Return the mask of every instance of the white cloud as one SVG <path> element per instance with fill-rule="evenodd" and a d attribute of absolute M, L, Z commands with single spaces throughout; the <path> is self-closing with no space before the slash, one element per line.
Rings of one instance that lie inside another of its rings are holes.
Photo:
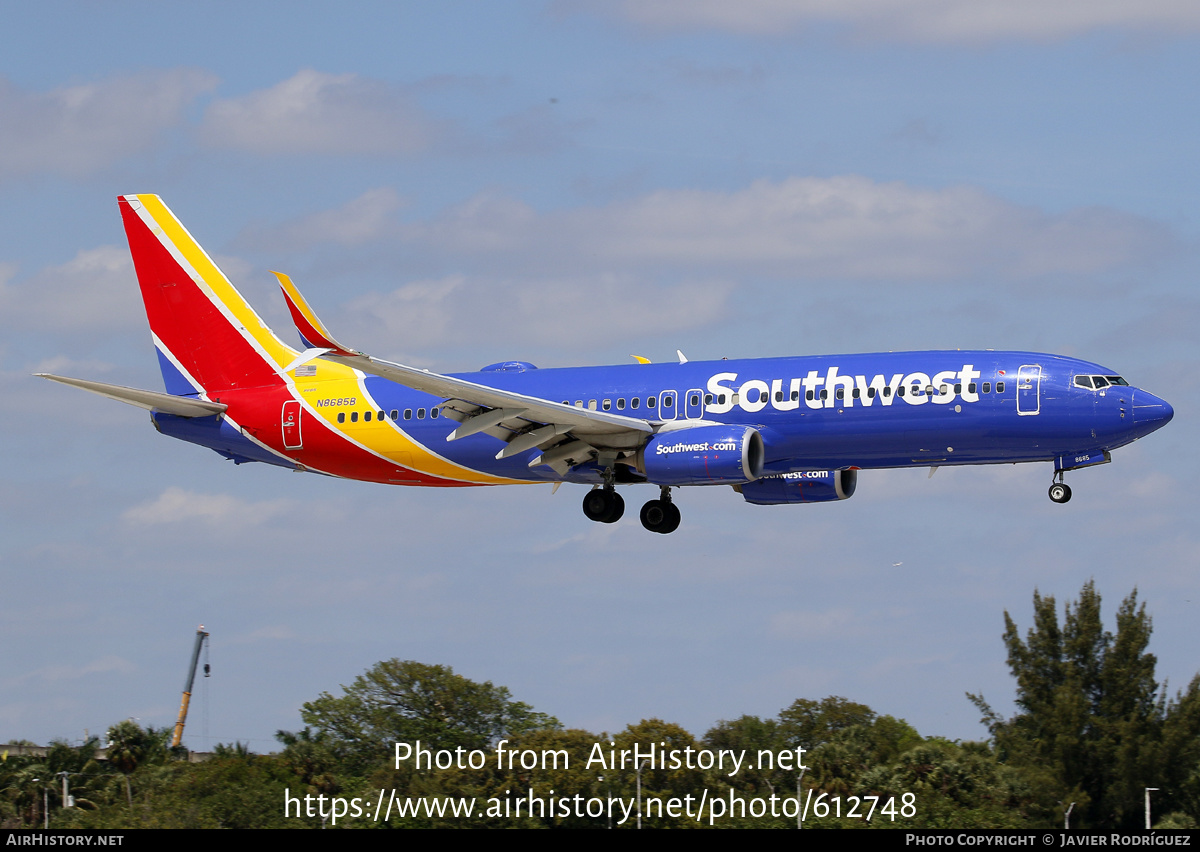
<path fill-rule="evenodd" d="M 405 89 L 352 74 L 333 75 L 306 69 L 272 87 L 235 98 L 215 101 L 207 107 L 202 126 L 202 139 L 209 145 L 266 154 L 296 153 L 305 154 L 405 154 L 425 149 L 439 133 L 439 128 Z"/>
<path fill-rule="evenodd" d="M 180 68 L 111 78 L 98 82 L 63 87 L 47 92 L 26 92 L 0 78 L 0 176 L 23 175 L 46 172 L 75 176 L 90 174 L 128 156 L 151 148 L 164 130 L 182 123 L 184 111 L 199 95 L 216 87 L 216 77 L 201 70 Z"/>
<path fill-rule="evenodd" d="M 985 275 L 1017 278 L 1050 274 L 1088 274 L 1157 255 L 1173 242 L 1165 226 L 1105 208 L 1081 208 L 1057 216 L 1014 204 L 971 187 L 923 188 L 900 182 L 881 183 L 858 175 L 828 178 L 793 177 L 779 182 L 760 180 L 738 191 L 666 190 L 605 207 L 538 214 L 521 202 L 487 195 L 476 198 L 435 222 L 405 228 L 407 239 L 457 253 L 519 253 L 544 266 L 555 262 L 579 269 L 580 262 L 627 265 L 666 264 L 678 267 L 725 268 L 732 274 L 763 273 L 789 278 L 928 279 Z"/>
<path fill-rule="evenodd" d="M 144 312 L 128 250 L 114 246 L 101 246 L 96 248 L 80 250 L 73 259 L 63 264 L 44 268 L 22 282 L 11 283 L 11 271 L 0 270 L 0 307 L 7 327 L 18 322 L 22 327 L 58 331 L 75 331 L 87 329 L 136 327 L 140 323 L 144 324 Z"/>
<path fill-rule="evenodd" d="M 983 3 L 972 0 L 758 0 L 730 3 L 720 0 L 624 0 L 620 13 L 633 22 L 656 29 L 703 28 L 758 35 L 784 34 L 827 23 L 840 24 L 871 38 L 928 42 L 975 42 L 1002 39 L 1026 39 L 1039 40 L 1063 38 L 1099 29 L 1112 29 L 1171 33 L 1200 30 L 1200 7 L 1187 0 L 1144 0 L 1135 4 L 1122 0 L 1012 0 L 1002 3 Z"/>
<path fill-rule="evenodd" d="M 602 273 L 598 275 L 510 280 L 487 276 L 456 276 L 412 282 L 389 293 L 367 293 L 346 305 L 346 339 L 362 341 L 382 354 L 414 353 L 463 341 L 493 349 L 499 345 L 510 351 L 527 351 L 531 345 L 571 346 L 590 345 L 611 341 L 615 336 L 634 338 L 706 326 L 721 318 L 734 285 L 728 282 L 702 279 L 663 287 L 639 276 Z"/>
<path fill-rule="evenodd" d="M 288 500 L 276 500 L 251 503 L 229 495 L 217 494 L 201 494 L 190 492 L 176 486 L 170 486 L 156 499 L 131 508 L 121 514 L 124 521 L 136 525 L 153 525 L 196 522 L 241 527 L 256 526 L 291 509 L 294 503 Z"/>
<path fill-rule="evenodd" d="M 334 209 L 322 211 L 275 226 L 248 229 L 239 239 L 239 244 L 260 249 L 283 251 L 302 251 L 316 245 L 334 243 L 346 246 L 357 246 L 395 234 L 398 226 L 393 214 L 401 207 L 401 199 L 394 189 L 386 186 L 369 190 L 358 197 Z"/>
<path fill-rule="evenodd" d="M 128 674 L 136 671 L 136 667 L 128 660 L 114 655 L 109 655 L 81 665 L 62 664 L 44 667 L 21 676 L 18 681 L 38 680 L 47 681 L 74 680 L 96 674 L 110 675 L 115 674 Z"/>

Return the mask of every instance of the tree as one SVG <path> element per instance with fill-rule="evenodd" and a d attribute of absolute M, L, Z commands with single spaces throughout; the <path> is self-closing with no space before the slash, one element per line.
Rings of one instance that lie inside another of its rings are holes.
<path fill-rule="evenodd" d="M 358 774 L 369 773 L 390 760 L 394 742 L 419 742 L 428 749 L 486 749 L 500 739 L 539 729 L 561 727 L 556 718 L 534 711 L 530 705 L 512 700 L 509 689 L 487 682 L 477 683 L 454 673 L 450 667 L 394 659 L 377 664 L 343 690 L 343 696 L 335 697 L 326 692 L 314 701 L 302 705 L 302 720 L 316 732 L 314 739 L 324 742 Z"/>
<path fill-rule="evenodd" d="M 869 725 L 876 719 L 876 714 L 870 707 L 839 696 L 830 696 L 818 702 L 810 699 L 798 699 L 780 713 L 778 718 L 779 732 L 789 746 L 795 747 L 799 746 L 810 750 L 832 739 L 837 731 L 856 725 Z"/>
<path fill-rule="evenodd" d="M 171 731 L 167 728 L 159 729 L 149 726 L 144 729 L 131 719 L 118 723 L 108 730 L 107 738 L 106 760 L 124 775 L 128 806 L 132 809 L 132 791 L 130 776 L 143 763 L 163 763 L 169 754 L 167 743 Z"/>
<path fill-rule="evenodd" d="M 1078 823 L 1098 828 L 1136 828 L 1140 823 L 1144 787 L 1163 788 L 1161 808 L 1166 808 L 1198 758 L 1200 726 L 1200 676 L 1193 680 L 1187 691 L 1170 700 L 1155 678 L 1156 658 L 1146 651 L 1153 626 L 1143 604 L 1138 605 L 1136 588 L 1122 603 L 1118 611 L 1116 636 L 1102 628 L 1100 597 L 1091 581 L 1084 585 L 1076 604 L 1067 603 L 1060 629 L 1055 599 L 1034 593 L 1034 624 L 1023 641 L 1014 620 L 1005 612 L 1008 665 L 1017 682 L 1017 715 L 1003 720 L 981 696 L 967 695 L 981 710 L 1002 760 L 1024 769 L 1052 800 L 1077 802 Z"/>

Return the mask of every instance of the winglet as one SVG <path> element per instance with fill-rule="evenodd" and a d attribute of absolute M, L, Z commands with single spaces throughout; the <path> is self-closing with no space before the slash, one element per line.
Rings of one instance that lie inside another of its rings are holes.
<path fill-rule="evenodd" d="M 308 349 L 325 349 L 334 354 L 347 356 L 361 354 L 339 344 L 329 333 L 286 273 L 273 272 L 280 284 L 294 323 L 300 336 Z"/>
<path fill-rule="evenodd" d="M 634 354 L 630 356 L 635 359 L 639 364 L 649 364 L 651 363 L 650 359 L 639 355 Z"/>

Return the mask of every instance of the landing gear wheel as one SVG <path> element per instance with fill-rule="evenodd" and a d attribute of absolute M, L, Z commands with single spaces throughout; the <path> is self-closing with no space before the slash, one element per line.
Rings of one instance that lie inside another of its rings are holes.
<path fill-rule="evenodd" d="M 671 502 L 660 500 L 652 500 L 644 504 L 640 513 L 640 519 L 643 526 L 649 531 L 664 534 L 669 534 L 677 529 L 681 520 L 681 514 L 677 507 Z"/>
<path fill-rule="evenodd" d="M 1071 498 L 1072 494 L 1070 487 L 1061 482 L 1054 482 L 1049 489 L 1049 497 L 1053 502 L 1061 504 L 1068 502 Z"/>
<path fill-rule="evenodd" d="M 672 503 L 667 503 L 668 524 L 661 532 L 668 534 L 675 531 L 678 527 L 681 521 L 681 514 L 679 508 Z"/>
<path fill-rule="evenodd" d="M 624 510 L 624 500 L 615 490 L 603 489 L 594 489 L 587 493 L 583 501 L 583 510 L 586 517 L 593 521 L 605 523 L 614 523 L 622 517 Z"/>
<path fill-rule="evenodd" d="M 611 508 L 609 513 L 603 520 L 604 523 L 614 523 L 622 517 L 625 509 L 625 503 L 621 495 L 612 490 L 610 499 L 611 503 Z"/>

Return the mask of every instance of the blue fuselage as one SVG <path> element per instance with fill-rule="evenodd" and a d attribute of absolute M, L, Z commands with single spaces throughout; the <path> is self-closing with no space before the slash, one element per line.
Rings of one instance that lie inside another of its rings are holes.
<path fill-rule="evenodd" d="M 551 369 L 519 368 L 457 375 L 477 383 L 553 401 L 665 423 L 664 431 L 712 423 L 749 425 L 763 435 L 766 474 L 808 470 L 1055 461 L 1058 469 L 1075 467 L 1069 460 L 1106 453 L 1163 426 L 1173 415 L 1169 404 L 1150 393 L 1123 383 L 1115 372 L 1094 363 L 1039 353 L 983 351 L 927 351 Z M 431 414 L 442 400 L 372 376 L 364 384 L 381 409 L 399 411 L 396 425 L 430 449 L 461 465 L 515 479 L 596 481 L 593 470 L 560 477 L 551 470 L 527 466 L 536 451 L 499 460 L 494 457 L 504 443 L 483 433 L 449 443 L 444 439 L 457 423 Z M 1077 377 L 1102 377 L 1107 387 L 1083 387 Z"/>

